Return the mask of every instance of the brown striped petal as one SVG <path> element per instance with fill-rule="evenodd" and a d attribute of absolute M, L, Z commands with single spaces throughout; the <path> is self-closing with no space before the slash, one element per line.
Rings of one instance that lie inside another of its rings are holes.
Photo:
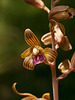
<path fill-rule="evenodd" d="M 75 51 L 71 59 L 71 65 L 75 72 Z"/>
<path fill-rule="evenodd" d="M 68 51 L 72 49 L 72 47 L 69 41 L 67 36 L 64 36 L 60 44 L 59 44 L 62 49 L 66 51 Z"/>
<path fill-rule="evenodd" d="M 44 93 L 42 96 L 42 98 L 45 98 L 46 100 L 50 100 L 50 93 Z"/>
<path fill-rule="evenodd" d="M 57 52 L 56 51 L 51 49 L 52 48 L 45 48 L 44 51 L 44 55 L 47 61 L 48 60 L 49 62 L 53 62 L 56 58 L 57 56 Z"/>
<path fill-rule="evenodd" d="M 34 69 L 33 59 L 32 58 L 32 53 L 31 55 L 25 58 L 23 62 L 23 66 L 27 69 L 32 70 Z"/>
<path fill-rule="evenodd" d="M 26 50 L 21 54 L 21 58 L 24 58 L 28 56 L 32 53 L 32 48 L 31 47 Z"/>
<path fill-rule="evenodd" d="M 32 31 L 30 29 L 26 29 L 25 32 L 25 41 L 32 47 L 37 46 L 41 46 L 39 41 Z"/>
<path fill-rule="evenodd" d="M 67 58 L 66 60 L 60 63 L 58 67 L 58 69 L 59 69 L 61 73 L 66 73 L 64 72 L 68 71 L 69 67 L 70 69 L 71 64 L 69 60 Z"/>

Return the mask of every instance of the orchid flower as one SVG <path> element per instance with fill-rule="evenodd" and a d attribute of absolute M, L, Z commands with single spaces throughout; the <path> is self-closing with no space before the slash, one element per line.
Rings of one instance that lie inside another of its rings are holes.
<path fill-rule="evenodd" d="M 63 50 L 67 51 L 72 49 L 72 48 L 71 44 L 70 44 L 67 36 L 63 36 L 65 35 L 65 30 L 64 26 L 60 23 L 56 22 L 55 20 L 51 19 L 49 26 L 51 30 L 53 26 L 54 27 L 54 31 L 55 45 L 55 49 L 58 49 L 60 46 Z M 44 44 L 45 45 L 46 45 L 52 44 L 52 37 L 51 32 L 47 33 L 46 34 L 42 36 L 41 40 Z"/>
<path fill-rule="evenodd" d="M 17 94 L 19 95 L 26 96 L 28 96 L 21 99 L 22 100 L 50 100 L 50 93 L 44 93 L 42 96 L 42 98 L 38 98 L 30 93 L 19 93 L 16 89 L 16 84 L 18 83 L 14 83 L 12 86 L 13 91 Z"/>
<path fill-rule="evenodd" d="M 57 21 L 59 21 L 67 19 L 73 18 L 74 15 L 75 17 L 75 9 L 74 8 L 70 8 L 69 6 L 60 5 L 62 6 L 59 6 L 53 7 L 49 13 L 49 20 L 53 19 Z"/>
<path fill-rule="evenodd" d="M 52 62 L 56 59 L 57 55 L 57 52 L 56 51 L 51 49 L 52 48 L 47 48 L 43 49 L 41 46 L 40 42 L 39 41 L 32 31 L 30 29 L 26 29 L 25 32 L 25 40 L 30 46 L 30 48 L 29 48 L 22 53 L 21 56 L 23 58 L 24 58 L 23 66 L 28 69 L 31 70 L 33 70 L 35 65 L 41 63 L 46 61 L 44 60 L 50 61 L 48 62 Z"/>

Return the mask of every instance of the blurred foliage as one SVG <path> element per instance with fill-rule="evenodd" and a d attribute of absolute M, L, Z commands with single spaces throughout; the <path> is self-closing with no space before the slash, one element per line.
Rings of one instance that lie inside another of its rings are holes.
<path fill-rule="evenodd" d="M 0 100 L 19 100 L 23 97 L 17 95 L 13 93 L 12 88 L 11 88 L 13 83 L 15 82 L 19 83 L 17 85 L 17 90 L 20 92 L 28 92 L 33 94 L 37 96 L 37 97 L 41 97 L 43 93 L 50 92 L 51 94 L 51 99 L 52 97 L 52 89 L 51 72 L 50 67 L 44 64 L 37 65 L 33 71 L 30 71 L 24 68 L 23 69 L 22 61 L 23 63 L 23 59 L 21 59 L 20 54 L 29 47 L 27 43 L 25 42 L 24 37 L 24 31 L 26 28 L 30 28 L 35 34 L 38 38 L 40 41 L 41 36 L 50 31 L 48 26 L 49 22 L 48 20 L 48 16 L 46 12 L 33 7 L 25 3 L 24 0 L 0 0 Z M 63 21 L 62 22 L 64 25 L 66 29 L 66 32 L 71 44 L 72 44 L 73 48 L 72 50 L 67 52 L 60 49 L 58 49 L 58 52 L 57 65 L 62 61 L 68 58 L 69 59 L 71 59 L 72 55 L 75 50 L 75 16 L 74 18 L 69 20 Z M 71 73 L 68 77 L 63 80 L 62 79 L 59 83 L 59 94 L 60 100 L 74 100 L 75 98 L 75 73 Z M 73 8 L 75 8 L 75 0 L 61 0 L 61 2 L 57 5 L 68 5 Z M 44 0 L 46 6 L 50 8 L 50 0 Z M 59 76 L 61 74 L 57 69 L 57 76 Z M 45 46 L 41 43 L 44 48 Z"/>

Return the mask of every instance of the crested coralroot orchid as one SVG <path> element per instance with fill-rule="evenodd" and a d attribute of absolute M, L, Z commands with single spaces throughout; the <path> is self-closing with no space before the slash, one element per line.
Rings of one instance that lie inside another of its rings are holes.
<path fill-rule="evenodd" d="M 63 50 L 67 51 L 72 49 L 72 48 L 71 44 L 70 44 L 67 36 L 63 36 L 65 35 L 65 30 L 64 26 L 60 23 L 56 22 L 55 20 L 51 19 L 49 26 L 51 30 L 53 26 L 54 28 L 53 32 L 54 31 L 55 45 L 55 49 L 58 49 L 60 46 Z M 52 43 L 52 37 L 51 32 L 47 33 L 46 34 L 42 36 L 41 40 L 44 44 L 45 45 L 53 44 Z"/>
<path fill-rule="evenodd" d="M 42 98 L 38 98 L 35 96 L 29 93 L 19 93 L 16 89 L 16 84 L 18 83 L 14 83 L 12 86 L 13 91 L 17 94 L 19 95 L 26 96 L 28 96 L 21 99 L 22 100 L 50 100 L 50 93 L 44 93 L 42 96 Z"/>
<path fill-rule="evenodd" d="M 48 45 L 51 44 L 52 48 L 47 47 L 44 49 L 42 48 L 40 43 L 36 36 L 34 34 L 30 29 L 26 29 L 24 33 L 25 37 L 25 41 L 31 46 L 21 54 L 21 57 L 24 58 L 23 65 L 26 69 L 33 70 L 35 65 L 43 62 L 48 65 L 50 66 L 52 75 L 52 79 L 53 95 L 53 100 L 59 100 L 58 88 L 58 84 L 59 80 L 64 78 L 70 73 L 74 71 L 75 71 L 75 52 L 72 57 L 71 61 L 71 63 L 68 59 L 64 61 L 59 64 L 58 69 L 64 74 L 60 75 L 57 79 L 56 71 L 56 67 L 57 69 L 56 64 L 57 66 L 56 61 L 57 54 L 56 50 L 57 51 L 60 46 L 63 50 L 68 51 L 72 49 L 72 47 L 69 41 L 67 36 L 65 36 L 65 27 L 60 23 L 59 22 L 59 21 L 73 18 L 74 15 L 75 17 L 75 9 L 73 8 L 69 8 L 71 7 L 63 5 L 59 6 L 56 6 L 56 4 L 61 0 L 51 0 L 51 10 L 45 6 L 44 2 L 41 0 L 23 0 L 27 3 L 37 8 L 42 9 L 48 13 L 49 24 L 50 32 L 45 34 L 45 35 L 42 36 L 41 41 L 42 41 L 44 45 Z M 16 94 L 24 96 L 28 96 L 20 100 L 50 100 L 50 94 L 48 93 L 43 94 L 42 98 L 38 98 L 35 96 L 29 93 L 19 93 L 16 89 L 16 83 L 14 83 L 12 87 L 13 90 Z"/>
<path fill-rule="evenodd" d="M 56 51 L 51 49 L 52 48 L 47 48 L 43 49 L 41 46 L 40 42 L 39 41 L 32 31 L 30 29 L 26 29 L 25 32 L 25 40 L 30 46 L 30 48 L 29 48 L 21 54 L 21 57 L 24 58 L 23 66 L 28 69 L 31 70 L 33 70 L 35 65 L 41 63 L 46 61 L 44 60 L 50 61 L 48 62 L 52 62 L 56 59 L 57 55 L 57 52 Z"/>
<path fill-rule="evenodd" d="M 69 6 L 60 5 L 62 6 L 59 6 L 53 7 L 49 13 L 49 20 L 53 19 L 57 21 L 59 21 L 67 19 L 73 18 L 74 15 L 75 17 L 75 9 L 74 8 L 70 8 Z"/>

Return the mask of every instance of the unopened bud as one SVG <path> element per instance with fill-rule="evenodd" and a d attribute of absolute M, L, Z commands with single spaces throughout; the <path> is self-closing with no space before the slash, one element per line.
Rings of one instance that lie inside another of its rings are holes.
<path fill-rule="evenodd" d="M 64 6 L 57 6 L 51 9 L 50 13 L 49 14 L 49 20 L 53 19 L 57 21 L 59 21 L 67 19 L 73 18 L 74 15 L 75 17 L 75 9 L 73 8 L 68 7 L 70 6 L 66 6 L 62 5 Z"/>
<path fill-rule="evenodd" d="M 59 69 L 61 73 L 63 73 L 67 72 L 70 67 L 71 64 L 69 60 L 67 58 L 66 60 L 60 63 L 58 67 L 58 69 Z"/>
<path fill-rule="evenodd" d="M 24 0 L 25 2 L 36 7 L 36 8 L 43 9 L 45 6 L 43 1 L 41 0 Z"/>

